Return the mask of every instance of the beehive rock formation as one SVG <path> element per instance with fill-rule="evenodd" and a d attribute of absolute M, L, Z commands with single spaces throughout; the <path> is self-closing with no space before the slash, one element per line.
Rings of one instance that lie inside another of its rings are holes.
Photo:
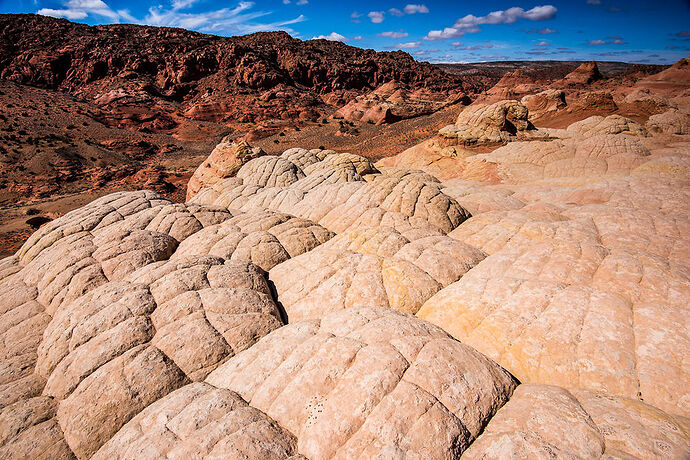
<path fill-rule="evenodd" d="M 293 433 L 298 433 L 298 451 L 309 458 L 349 458 L 404 454 L 432 458 L 446 458 L 462 451 L 480 431 L 487 418 L 510 394 L 514 385 L 512 377 L 480 354 L 452 339 L 439 328 L 384 308 L 357 308 L 324 316 L 321 320 L 296 322 L 266 337 L 253 348 L 229 361 L 208 377 L 208 383 L 233 390 Z M 268 354 L 274 357 L 269 362 L 261 358 Z"/>
<path fill-rule="evenodd" d="M 584 177 L 614 174 L 630 174 L 634 169 L 651 160 L 649 151 L 644 142 L 649 130 L 634 121 L 618 115 L 604 116 L 595 116 L 573 123 L 566 129 L 539 129 L 535 131 L 522 131 L 531 134 L 514 136 L 500 131 L 492 140 L 507 144 L 487 153 L 479 153 L 463 146 L 447 145 L 445 139 L 449 132 L 459 136 L 456 125 L 439 130 L 439 135 L 415 146 L 393 157 L 382 159 L 376 164 L 380 167 L 418 168 L 447 180 L 457 178 L 492 183 L 521 183 L 542 179 L 564 177 Z M 674 132 L 682 129 L 682 118 L 657 116 L 657 123 L 650 117 L 650 128 L 658 132 Z M 481 130 L 484 124 L 474 121 L 470 131 Z M 477 107 L 467 117 L 481 109 Z M 485 132 L 495 132 L 491 128 Z M 518 101 L 512 101 L 513 107 Z"/>
<path fill-rule="evenodd" d="M 251 148 L 246 142 L 242 141 L 234 143 L 224 138 L 214 149 L 209 156 L 197 169 L 190 179 L 188 184 L 187 197 L 188 200 L 196 194 L 202 188 L 211 186 L 216 182 L 225 178 L 234 176 L 241 167 L 247 162 L 264 154 L 260 148 Z"/>
<path fill-rule="evenodd" d="M 470 145 L 475 144 L 486 144 L 506 142 L 526 134 L 535 127 L 529 122 L 527 108 L 519 102 L 511 100 L 505 100 L 488 105 L 478 105 L 469 107 L 460 113 L 455 124 L 447 126 L 439 131 L 440 136 L 460 144 Z"/>
<path fill-rule="evenodd" d="M 14 256 L 0 260 L 0 457 L 5 458 L 355 458 L 686 458 L 690 452 L 690 406 L 688 354 L 690 347 L 690 162 L 687 139 L 653 120 L 645 126 L 621 117 L 597 117 L 579 121 L 567 129 L 543 130 L 543 136 L 501 138 L 507 144 L 483 154 L 458 145 L 433 144 L 452 158 L 423 171 L 400 164 L 374 164 L 365 157 L 329 150 L 292 148 L 279 155 L 258 155 L 247 145 L 216 149 L 212 160 L 185 204 L 175 204 L 152 192 L 117 192 L 43 225 Z M 513 124 L 528 120 L 515 101 L 495 107 Z M 434 176 L 455 164 L 456 178 Z"/>

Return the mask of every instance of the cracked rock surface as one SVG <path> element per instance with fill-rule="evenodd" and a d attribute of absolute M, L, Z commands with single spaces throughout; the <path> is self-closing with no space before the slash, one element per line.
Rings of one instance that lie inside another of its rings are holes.
<path fill-rule="evenodd" d="M 598 117 L 549 134 L 550 139 L 512 142 L 487 153 L 452 157 L 462 175 L 436 178 L 432 171 L 377 164 L 361 156 L 329 150 L 292 148 L 279 155 L 262 155 L 247 145 L 216 148 L 185 204 L 173 203 L 150 191 L 116 192 L 41 226 L 16 254 L 0 261 L 0 458 L 312 458 L 686 458 L 690 450 L 690 313 L 690 193 L 688 141 L 660 123 L 653 129 L 619 117 Z M 500 105 L 480 117 L 528 127 L 519 105 Z"/>

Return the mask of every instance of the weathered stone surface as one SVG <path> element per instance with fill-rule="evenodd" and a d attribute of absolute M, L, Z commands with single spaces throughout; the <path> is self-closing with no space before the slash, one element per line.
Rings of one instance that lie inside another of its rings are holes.
<path fill-rule="evenodd" d="M 443 235 L 424 234 L 417 230 L 401 232 L 390 227 L 371 227 L 358 230 L 353 229 L 337 236 L 316 249 L 276 266 L 269 274 L 290 321 L 321 317 L 333 311 L 355 307 L 366 303 L 373 306 L 387 307 L 414 314 L 425 301 L 441 288 L 455 281 L 484 258 L 484 253 L 470 246 Z"/>
<path fill-rule="evenodd" d="M 40 252 L 54 244 L 61 239 L 80 232 L 86 232 L 104 227 L 145 209 L 158 205 L 170 203 L 153 192 L 144 191 L 140 192 L 119 192 L 105 196 L 50 222 L 43 226 L 28 239 L 17 254 L 21 262 L 25 264 L 34 259 Z"/>
<path fill-rule="evenodd" d="M 102 233 L 94 239 L 94 243 L 97 247 L 93 254 L 94 259 L 100 262 L 103 273 L 109 281 L 122 280 L 126 275 L 138 268 L 153 262 L 168 259 L 176 249 L 178 243 L 176 239 L 167 234 L 143 230 L 125 231 L 117 229 Z"/>
<path fill-rule="evenodd" d="M 175 254 L 175 258 L 197 255 L 210 255 L 232 260 L 248 261 L 267 271 L 285 260 L 311 250 L 331 238 L 333 234 L 321 226 L 305 219 L 296 218 L 289 215 L 270 211 L 242 214 L 225 222 L 200 231 L 183 242 Z"/>
<path fill-rule="evenodd" d="M 649 160 L 650 151 L 636 139 L 631 136 L 602 134 L 583 139 L 579 138 L 541 142 L 515 142 L 499 148 L 488 154 L 480 154 L 465 158 L 466 165 L 462 177 L 477 180 L 498 178 L 499 181 L 509 183 L 523 183 L 543 179 L 550 179 L 564 177 L 586 177 L 616 174 L 627 174 Z"/>
<path fill-rule="evenodd" d="M 462 459 L 555 458 L 684 458 L 690 449 L 690 437 L 687 432 L 687 419 L 666 414 L 641 402 L 624 398 L 606 396 L 581 390 L 570 391 L 554 386 L 522 384 L 516 389 L 510 401 L 499 410 L 481 435 L 464 455 Z"/>
<path fill-rule="evenodd" d="M 187 458 L 242 458 L 281 459 L 292 458 L 296 451 L 296 441 L 295 437 L 257 409 L 250 406 L 234 392 L 214 387 L 205 383 L 194 383 L 181 388 L 149 406 L 129 422 L 91 458 L 98 459 L 124 459 L 128 458 L 153 459 L 166 457 Z"/>
<path fill-rule="evenodd" d="M 270 156 L 253 159 L 238 171 L 237 177 L 242 180 L 245 185 L 254 185 L 263 187 L 288 186 L 305 176 L 303 172 L 293 163 L 280 157 Z"/>
<path fill-rule="evenodd" d="M 253 407 L 261 410 L 296 436 L 299 453 L 309 458 L 346 458 L 381 455 L 415 455 L 427 458 L 445 458 L 459 455 L 479 433 L 490 416 L 510 395 L 515 382 L 507 373 L 470 348 L 449 338 L 441 329 L 389 309 L 359 308 L 331 314 L 322 319 L 293 323 L 274 332 L 212 373 L 206 381 L 212 385 L 235 391 Z"/>
<path fill-rule="evenodd" d="M 677 110 L 670 110 L 663 113 L 650 116 L 646 125 L 650 131 L 661 133 L 683 135 L 690 134 L 690 115 Z"/>
<path fill-rule="evenodd" d="M 474 218 L 450 235 L 473 244 L 491 254 L 457 282 L 440 291 L 423 305 L 417 315 L 443 327 L 462 341 L 475 347 L 503 365 L 522 381 L 587 388 L 646 401 L 670 413 L 688 414 L 687 395 L 681 382 L 689 377 L 685 366 L 677 364 L 684 360 L 675 350 L 686 349 L 689 343 L 687 302 L 690 272 L 680 253 L 687 252 L 688 236 L 681 228 L 686 219 L 651 211 L 617 209 L 599 204 L 577 207 L 561 213 L 527 213 L 524 208 L 516 212 L 490 213 Z"/>
<path fill-rule="evenodd" d="M 469 216 L 466 210 L 442 192 L 437 179 L 420 171 L 400 170 L 381 173 L 367 160 L 357 155 L 329 153 L 321 158 L 306 151 L 287 151 L 285 157 L 261 157 L 246 164 L 238 173 L 237 177 L 219 182 L 212 187 L 203 189 L 190 203 L 218 206 L 248 212 L 255 212 L 259 210 L 274 210 L 311 220 L 336 233 L 343 232 L 369 210 L 379 208 L 386 212 L 400 213 L 412 218 L 420 218 L 445 232 L 451 231 Z M 291 179 L 271 179 L 272 167 L 285 172 Z M 287 159 L 294 156 L 299 164 L 306 164 L 303 171 Z M 306 155 L 309 160 L 301 160 Z"/>
<path fill-rule="evenodd" d="M 206 226 L 211 228 L 232 217 L 235 226 L 250 235 L 268 234 L 282 242 L 288 255 L 302 253 L 332 236 L 320 226 L 291 216 L 267 212 L 259 216 L 233 215 L 226 210 L 198 205 L 174 205 L 144 193 L 134 192 L 109 195 L 86 207 L 91 214 L 76 210 L 27 247 L 26 258 L 15 257 L 2 261 L 0 333 L 4 345 L 0 360 L 0 414 L 1 450 L 10 455 L 48 456 L 56 458 L 87 458 L 144 408 L 177 388 L 195 380 L 202 380 L 213 369 L 283 324 L 263 271 L 250 263 L 251 256 L 230 260 L 200 255 L 180 255 L 168 260 L 186 239 Z M 249 253 L 254 248 L 250 239 L 244 245 Z"/>
<path fill-rule="evenodd" d="M 538 119 L 548 115 L 551 115 L 560 110 L 564 109 L 567 105 L 564 91 L 560 90 L 549 89 L 535 94 L 528 95 L 523 97 L 520 102 L 526 107 L 529 112 L 529 119 L 532 120 Z"/>
<path fill-rule="evenodd" d="M 74 455 L 65 442 L 61 430 L 54 417 L 58 405 L 52 398 L 42 397 L 36 397 L 20 401 L 6 408 L 0 412 L 0 455 L 4 458 L 16 458 L 20 456 L 24 458 L 73 459 Z"/>
<path fill-rule="evenodd" d="M 152 346 L 140 345 L 115 358 L 99 368 L 82 382 L 76 390 L 60 403 L 57 413 L 57 419 L 63 431 L 66 442 L 78 458 L 88 458 L 126 422 L 144 408 L 166 394 L 181 386 L 187 381 L 183 373 L 161 352 Z"/>
<path fill-rule="evenodd" d="M 600 116 L 593 116 L 581 121 L 571 124 L 566 130 L 588 137 L 600 134 L 627 134 L 635 136 L 646 136 L 646 129 L 641 125 L 627 118 L 617 115 L 610 115 L 606 117 Z"/>
<path fill-rule="evenodd" d="M 528 131 L 534 129 L 528 119 L 528 109 L 518 101 L 506 100 L 489 105 L 482 105 L 470 106 L 460 113 L 455 124 L 447 126 L 439 131 L 440 136 L 460 144 L 486 144 L 506 142 L 517 138 Z"/>
<path fill-rule="evenodd" d="M 189 180 L 187 187 L 187 200 L 194 196 L 201 188 L 208 187 L 225 178 L 234 176 L 241 167 L 249 161 L 265 154 L 260 148 L 252 148 L 246 142 L 242 141 L 235 143 L 225 137 L 214 149 L 209 156 L 196 170 Z"/>
<path fill-rule="evenodd" d="M 606 447 L 603 436 L 590 416 L 573 395 L 563 388 L 551 386 L 523 384 L 518 386 L 510 400 L 503 406 L 489 423 L 484 432 L 463 455 L 463 459 L 552 458 L 601 458 Z"/>

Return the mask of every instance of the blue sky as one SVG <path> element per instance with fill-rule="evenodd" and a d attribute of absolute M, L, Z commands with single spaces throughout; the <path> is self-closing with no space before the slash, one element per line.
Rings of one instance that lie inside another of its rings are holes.
<path fill-rule="evenodd" d="M 690 54 L 690 0 L 582 0 L 539 2 L 512 0 L 489 2 L 485 1 L 383 0 L 262 0 L 250 1 L 206 0 L 0 0 L 0 13 L 36 12 L 90 24 L 133 23 L 180 27 L 218 35 L 237 35 L 267 30 L 285 30 L 293 36 L 304 40 L 319 37 L 343 41 L 354 46 L 379 50 L 404 49 L 418 59 L 433 62 L 471 62 L 508 59 L 607 60 L 647 63 L 672 63 Z"/>

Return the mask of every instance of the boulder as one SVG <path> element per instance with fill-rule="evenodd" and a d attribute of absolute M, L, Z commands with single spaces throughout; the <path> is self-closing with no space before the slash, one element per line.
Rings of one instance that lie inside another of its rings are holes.
<path fill-rule="evenodd" d="M 194 196 L 201 188 L 208 187 L 225 178 L 234 176 L 244 164 L 253 159 L 266 154 L 259 147 L 253 148 L 245 141 L 233 142 L 229 138 L 224 138 L 214 149 L 209 156 L 196 170 L 189 180 L 187 188 L 187 200 Z"/>

